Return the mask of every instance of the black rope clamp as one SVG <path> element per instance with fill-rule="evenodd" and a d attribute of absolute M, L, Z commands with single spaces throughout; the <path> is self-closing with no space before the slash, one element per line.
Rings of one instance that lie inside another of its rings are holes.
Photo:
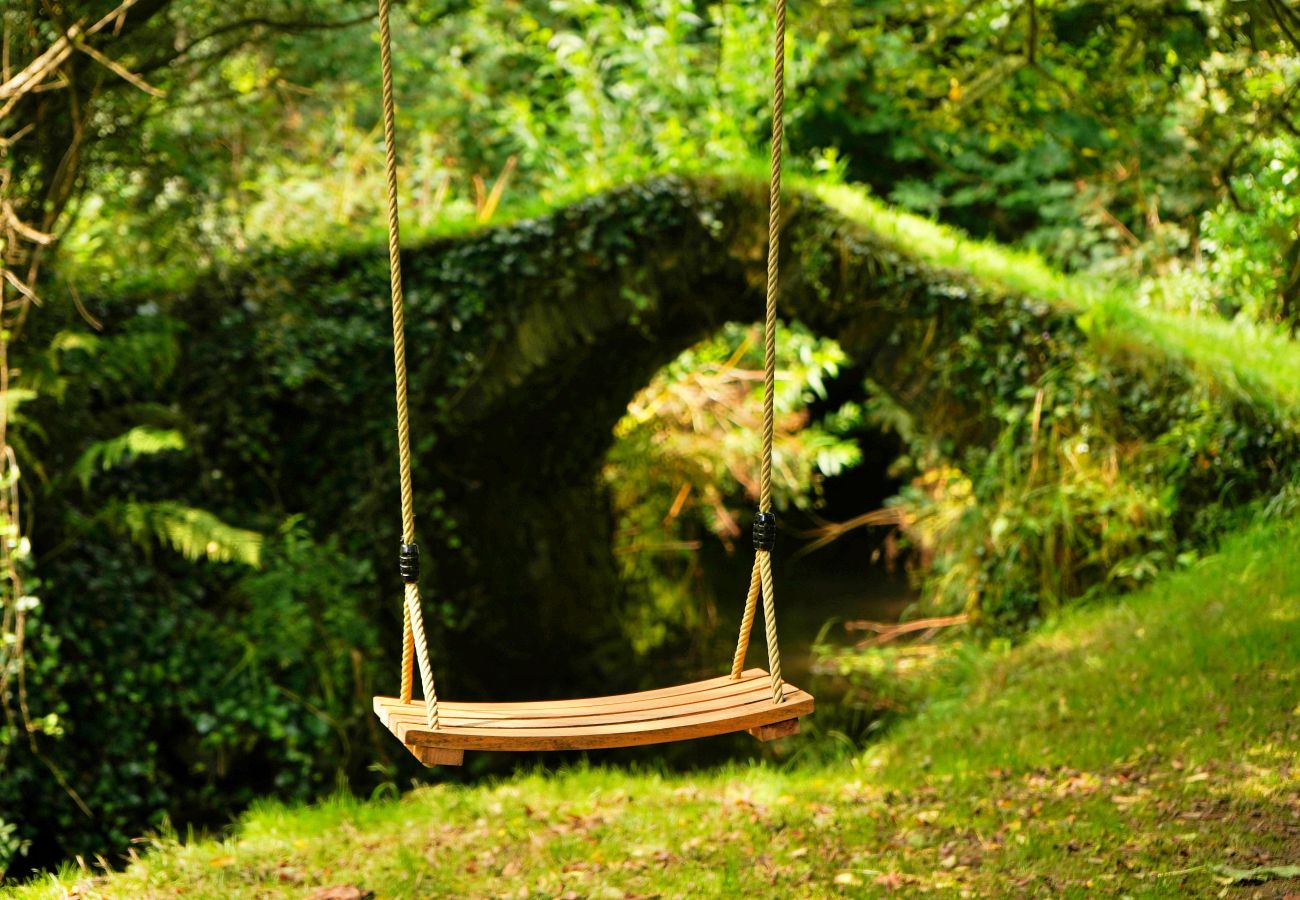
<path fill-rule="evenodd" d="M 419 581 L 420 569 L 419 552 L 418 545 L 414 543 L 404 543 L 400 545 L 399 558 L 399 573 L 404 583 L 415 583 Z"/>
<path fill-rule="evenodd" d="M 776 540 L 776 518 L 773 512 L 760 512 L 755 516 L 752 526 L 752 532 L 753 546 L 756 551 L 765 551 L 770 552 L 774 549 Z"/>

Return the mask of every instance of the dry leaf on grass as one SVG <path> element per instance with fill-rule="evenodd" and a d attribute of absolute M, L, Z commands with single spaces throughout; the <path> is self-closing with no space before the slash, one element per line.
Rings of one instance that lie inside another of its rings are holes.
<path fill-rule="evenodd" d="M 372 900 L 374 893 L 351 885 L 342 885 L 323 888 L 309 895 L 307 900 Z"/>

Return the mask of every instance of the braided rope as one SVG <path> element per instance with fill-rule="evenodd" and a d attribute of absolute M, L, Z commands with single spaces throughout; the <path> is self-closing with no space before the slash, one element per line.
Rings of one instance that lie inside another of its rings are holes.
<path fill-rule="evenodd" d="M 414 636 L 410 617 L 404 601 L 403 606 L 403 647 L 401 669 L 401 679 L 400 698 L 402 703 L 411 703 L 413 694 L 414 654 Z"/>
<path fill-rule="evenodd" d="M 779 704 L 784 700 L 784 685 L 782 676 L 780 654 L 775 615 L 774 587 L 770 553 L 766 551 L 757 551 L 756 561 L 760 568 L 764 609 L 764 617 L 769 665 L 774 703 Z"/>
<path fill-rule="evenodd" d="M 760 483 L 760 512 L 771 512 L 771 488 L 774 433 L 774 403 L 776 359 L 777 296 L 779 283 L 780 211 L 784 103 L 784 68 L 786 17 L 786 0 L 776 0 L 773 111 L 771 139 L 771 173 L 769 191 L 768 248 L 766 292 L 764 398 L 763 416 L 764 420 Z"/>
<path fill-rule="evenodd" d="M 735 680 L 741 677 L 747 652 L 758 600 L 761 588 L 760 569 L 756 555 L 751 572 L 750 583 L 740 629 L 740 635 L 733 659 L 731 678 Z"/>
<path fill-rule="evenodd" d="M 411 462 L 403 292 L 400 253 L 395 115 L 391 51 L 390 0 L 378 0 L 379 14 L 383 120 L 385 138 L 389 251 L 398 444 L 403 543 L 415 542 L 415 525 Z M 418 659 L 421 683 L 426 703 L 426 719 L 430 729 L 438 729 L 437 699 L 423 624 L 418 584 L 408 582 L 405 587 L 402 677 L 402 702 L 410 702 L 413 680 L 411 650 Z"/>
<path fill-rule="evenodd" d="M 786 11 L 786 0 L 776 0 L 771 147 L 771 174 L 769 190 L 768 245 L 764 342 L 764 398 L 759 513 L 770 513 L 772 508 L 771 491 L 774 436 L 774 404 L 776 361 L 777 298 L 779 285 L 780 213 L 784 103 Z M 784 698 L 780 656 L 775 617 L 774 586 L 769 551 L 757 550 L 732 670 L 732 678 L 739 678 L 749 643 L 760 587 L 763 600 L 765 627 L 774 702 L 781 703 Z"/>

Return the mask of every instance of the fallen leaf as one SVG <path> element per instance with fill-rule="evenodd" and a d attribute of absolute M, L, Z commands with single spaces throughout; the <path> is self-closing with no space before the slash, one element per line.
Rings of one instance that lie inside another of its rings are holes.
<path fill-rule="evenodd" d="M 306 900 L 371 900 L 374 896 L 372 892 L 350 885 L 342 885 L 323 888 L 309 895 Z"/>

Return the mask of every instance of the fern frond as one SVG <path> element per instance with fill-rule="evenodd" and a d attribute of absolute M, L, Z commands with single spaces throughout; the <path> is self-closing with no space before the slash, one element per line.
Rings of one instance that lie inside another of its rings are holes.
<path fill-rule="evenodd" d="M 157 386 L 172 374 L 179 360 L 179 343 L 175 335 L 166 329 L 134 331 L 108 336 L 76 331 L 61 332 L 52 341 L 51 348 L 58 353 L 81 352 L 94 360 L 96 377 L 106 388 L 129 393 L 133 388 Z"/>
<path fill-rule="evenodd" d="M 12 418 L 21 405 L 37 398 L 37 393 L 33 390 L 14 388 L 10 388 L 4 396 L 5 410 L 6 415 Z"/>
<path fill-rule="evenodd" d="M 148 426 L 138 426 L 113 438 L 92 443 L 80 456 L 71 471 L 78 479 L 84 489 L 88 489 L 91 481 L 97 473 L 108 470 L 139 457 L 184 449 L 186 444 L 183 434 L 173 429 L 161 429 Z"/>
<path fill-rule="evenodd" d="M 235 562 L 254 568 L 259 567 L 262 542 L 262 534 L 227 524 L 210 512 L 173 501 L 120 501 L 108 505 L 100 516 L 109 526 L 128 535 L 134 542 L 145 545 L 157 541 L 191 560 L 207 560 L 215 562 Z"/>

